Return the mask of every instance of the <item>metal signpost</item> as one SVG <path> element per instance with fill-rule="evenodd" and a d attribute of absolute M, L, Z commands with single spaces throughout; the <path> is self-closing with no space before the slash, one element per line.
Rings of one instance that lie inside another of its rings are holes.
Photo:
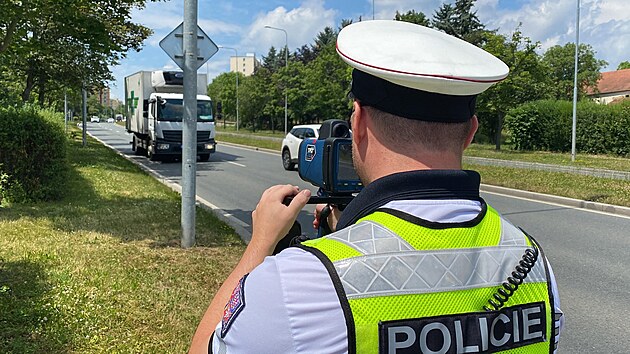
<path fill-rule="evenodd" d="M 184 108 L 182 142 L 182 198 L 181 221 L 182 230 L 181 247 L 186 248 L 192 247 L 195 243 L 195 212 L 196 190 L 197 128 L 197 102 L 196 98 L 197 88 L 197 70 L 212 56 L 218 51 L 218 47 L 203 31 L 197 24 L 198 17 L 197 12 L 198 4 L 197 0 L 184 0 L 184 21 L 160 42 L 160 46 L 183 71 L 184 75 L 184 83 L 183 104 Z"/>

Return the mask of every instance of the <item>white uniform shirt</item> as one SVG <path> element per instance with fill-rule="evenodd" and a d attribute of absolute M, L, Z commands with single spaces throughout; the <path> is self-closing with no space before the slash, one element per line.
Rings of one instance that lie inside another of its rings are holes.
<path fill-rule="evenodd" d="M 334 285 L 323 263 L 311 253 L 297 248 L 289 248 L 274 257 L 268 257 L 246 277 L 243 288 L 243 304 L 240 310 L 230 322 L 230 327 L 222 338 L 222 323 L 218 324 L 212 339 L 212 353 L 234 354 L 239 353 L 347 353 L 347 332 L 345 320 Z M 471 220 L 478 216 L 481 210 L 481 202 L 466 200 L 414 200 L 390 202 L 383 207 L 399 210 L 432 222 L 449 223 L 459 223 Z M 557 285 L 552 271 L 549 266 L 556 315 L 561 313 Z M 556 343 L 564 322 L 563 315 L 555 324 L 559 327 Z"/>

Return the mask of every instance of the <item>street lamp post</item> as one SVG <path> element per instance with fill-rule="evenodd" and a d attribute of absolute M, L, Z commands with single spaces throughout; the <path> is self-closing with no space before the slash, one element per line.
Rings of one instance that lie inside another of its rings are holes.
<path fill-rule="evenodd" d="M 238 93 L 239 81 L 238 79 L 240 74 L 239 75 L 238 64 L 238 53 L 237 49 L 230 47 L 222 46 L 218 46 L 218 48 L 223 49 L 225 49 L 234 50 L 235 54 L 236 66 L 235 64 L 236 70 L 236 131 L 240 130 L 239 129 L 239 97 Z"/>
<path fill-rule="evenodd" d="M 278 28 L 270 26 L 265 26 L 265 28 L 277 30 L 284 32 L 285 36 L 285 68 L 288 68 L 288 36 L 287 31 L 281 28 Z M 287 115 L 288 110 L 287 109 L 287 100 L 288 102 L 287 87 L 289 85 L 285 85 L 285 103 L 285 110 L 284 129 L 284 133 L 286 136 L 287 132 L 287 126 L 288 122 Z"/>
<path fill-rule="evenodd" d="M 572 122 L 571 157 L 571 161 L 574 162 L 576 157 L 576 133 L 577 107 L 578 85 L 578 79 L 579 37 L 579 30 L 580 8 L 580 2 L 581 1 L 577 0 L 576 27 L 575 59 L 574 72 L 574 86 L 573 103 Z"/>

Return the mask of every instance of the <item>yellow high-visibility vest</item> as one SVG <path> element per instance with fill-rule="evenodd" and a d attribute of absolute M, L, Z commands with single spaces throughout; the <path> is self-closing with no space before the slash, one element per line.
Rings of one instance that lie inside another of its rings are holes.
<path fill-rule="evenodd" d="M 359 220 L 356 224 L 322 238 L 304 242 L 301 247 L 315 254 L 326 266 L 334 284 L 346 317 L 348 332 L 349 353 L 461 353 L 465 352 L 550 353 L 554 344 L 553 300 L 546 262 L 541 253 L 523 282 L 504 304 L 493 297 L 512 274 L 525 253 L 540 250 L 525 233 L 502 218 L 495 210 L 488 206 L 484 216 L 470 222 L 458 224 L 442 224 L 427 222 L 398 211 L 381 209 Z M 489 298 L 502 307 L 498 310 L 488 303 Z"/>

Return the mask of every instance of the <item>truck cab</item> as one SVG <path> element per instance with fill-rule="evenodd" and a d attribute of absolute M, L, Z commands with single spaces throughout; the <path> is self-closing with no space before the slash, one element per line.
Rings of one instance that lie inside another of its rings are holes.
<path fill-rule="evenodd" d="M 181 155 L 183 139 L 182 140 L 184 110 L 182 94 L 166 93 L 162 94 L 156 93 L 150 95 L 149 99 L 148 116 L 148 127 L 150 138 L 150 143 L 147 147 L 147 153 L 150 157 L 156 155 L 163 156 L 176 157 Z M 212 103 L 210 97 L 203 95 L 197 95 L 197 154 L 203 162 L 209 159 L 210 153 L 214 153 L 216 149 L 215 134 L 215 122 L 212 109 Z"/>
<path fill-rule="evenodd" d="M 182 140 L 184 110 L 183 99 L 183 74 L 179 72 L 155 71 L 143 71 L 127 77 L 125 81 L 125 86 L 128 117 L 126 123 L 127 131 L 133 134 L 132 149 L 139 154 L 145 154 L 152 160 L 163 159 L 170 159 L 181 157 L 183 138 Z M 215 122 L 212 107 L 212 100 L 205 94 L 206 86 L 206 79 L 205 74 L 198 75 L 197 102 L 197 154 L 201 161 L 207 161 L 212 153 L 216 152 L 215 129 Z"/>

